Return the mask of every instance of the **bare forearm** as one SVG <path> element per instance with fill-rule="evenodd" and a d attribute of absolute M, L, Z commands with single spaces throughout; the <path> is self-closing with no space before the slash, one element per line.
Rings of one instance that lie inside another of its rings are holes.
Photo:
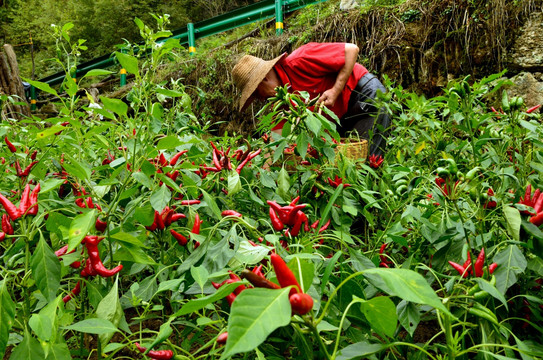
<path fill-rule="evenodd" d="M 358 46 L 350 43 L 345 43 L 345 64 L 339 72 L 335 82 L 334 87 L 336 90 L 343 91 L 346 83 L 351 75 L 358 56 L 359 50 Z"/>

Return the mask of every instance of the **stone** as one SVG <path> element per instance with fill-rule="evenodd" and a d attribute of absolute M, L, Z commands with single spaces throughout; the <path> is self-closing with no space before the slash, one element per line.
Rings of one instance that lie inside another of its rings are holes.
<path fill-rule="evenodd" d="M 525 71 L 543 71 L 543 13 L 539 12 L 537 13 L 533 13 L 521 29 L 518 37 L 512 47 L 507 60 L 510 68 Z"/>
<path fill-rule="evenodd" d="M 535 78 L 533 74 L 529 72 L 522 72 L 509 79 L 513 84 L 507 90 L 509 98 L 516 96 L 520 96 L 524 98 L 525 103 L 528 108 L 539 104 L 543 104 L 543 82 L 542 82 Z"/>

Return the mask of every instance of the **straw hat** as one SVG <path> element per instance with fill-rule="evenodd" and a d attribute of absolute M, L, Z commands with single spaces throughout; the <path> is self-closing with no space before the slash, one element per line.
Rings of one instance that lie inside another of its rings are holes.
<path fill-rule="evenodd" d="M 241 94 L 239 110 L 242 111 L 254 100 L 253 94 L 258 86 L 277 62 L 287 55 L 287 53 L 283 53 L 283 54 L 271 60 L 267 61 L 257 57 L 249 55 L 244 55 L 233 68 L 232 72 L 234 83 L 237 88 L 241 90 Z"/>

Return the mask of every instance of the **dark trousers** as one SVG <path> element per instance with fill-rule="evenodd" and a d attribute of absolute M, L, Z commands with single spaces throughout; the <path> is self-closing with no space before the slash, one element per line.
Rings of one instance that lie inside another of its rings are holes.
<path fill-rule="evenodd" d="M 369 150 L 369 155 L 383 155 L 386 147 L 386 138 L 391 121 L 389 116 L 384 108 L 377 109 L 374 102 L 378 90 L 384 93 L 387 92 L 385 88 L 375 75 L 368 73 L 360 79 L 356 87 L 353 91 L 350 97 L 347 113 L 340 119 L 340 125 L 337 130 L 342 137 L 347 135 L 351 132 L 356 132 L 359 137 L 367 139 L 370 145 Z"/>

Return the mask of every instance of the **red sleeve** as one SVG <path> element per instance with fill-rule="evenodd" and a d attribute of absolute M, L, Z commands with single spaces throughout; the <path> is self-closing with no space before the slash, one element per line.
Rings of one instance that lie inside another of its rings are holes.
<path fill-rule="evenodd" d="M 345 43 L 309 43 L 300 47 L 287 57 L 290 66 L 295 67 L 299 70 L 303 70 L 306 74 L 306 75 L 318 77 L 330 73 L 338 73 L 341 68 L 345 65 Z"/>

